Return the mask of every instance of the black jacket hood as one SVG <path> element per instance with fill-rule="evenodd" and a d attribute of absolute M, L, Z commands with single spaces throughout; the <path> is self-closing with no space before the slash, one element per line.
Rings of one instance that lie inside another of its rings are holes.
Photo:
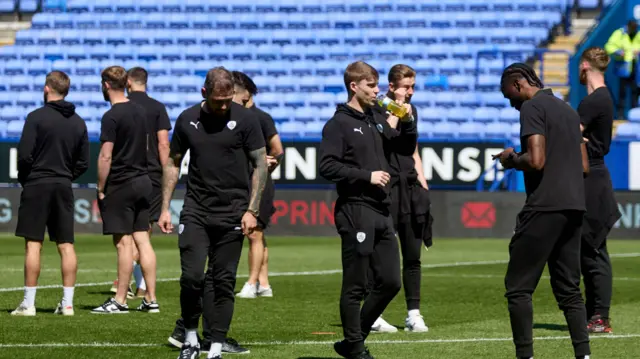
<path fill-rule="evenodd" d="M 71 103 L 64 100 L 59 100 L 61 101 L 54 101 L 48 102 L 47 101 L 46 106 L 51 108 L 57 111 L 63 115 L 64 117 L 68 118 L 74 115 L 75 113 L 75 105 Z"/>
<path fill-rule="evenodd" d="M 336 113 L 347 115 L 353 118 L 367 122 L 367 118 L 371 118 L 373 117 L 373 113 L 370 109 L 366 111 L 368 112 L 363 113 L 356 110 L 345 103 L 346 104 L 338 104 L 337 106 Z"/>

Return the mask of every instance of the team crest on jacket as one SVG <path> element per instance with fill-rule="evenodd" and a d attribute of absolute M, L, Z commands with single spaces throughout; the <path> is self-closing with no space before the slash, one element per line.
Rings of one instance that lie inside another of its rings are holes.
<path fill-rule="evenodd" d="M 236 126 L 236 121 L 229 121 L 227 125 L 227 127 L 231 130 L 233 130 Z"/>
<path fill-rule="evenodd" d="M 376 127 L 379 132 L 379 133 L 383 133 L 383 125 L 381 124 L 377 124 Z"/>
<path fill-rule="evenodd" d="M 362 243 L 366 238 L 366 234 L 363 232 L 358 232 L 356 236 L 357 241 L 360 243 Z"/>

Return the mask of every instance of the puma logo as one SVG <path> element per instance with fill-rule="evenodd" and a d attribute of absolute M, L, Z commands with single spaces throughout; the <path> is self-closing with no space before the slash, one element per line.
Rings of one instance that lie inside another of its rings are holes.
<path fill-rule="evenodd" d="M 361 127 L 359 128 L 354 128 L 354 132 L 358 132 L 362 134 L 363 135 L 362 129 Z"/>
<path fill-rule="evenodd" d="M 189 123 L 192 125 L 197 129 L 198 129 L 199 121 L 197 123 L 191 122 Z"/>

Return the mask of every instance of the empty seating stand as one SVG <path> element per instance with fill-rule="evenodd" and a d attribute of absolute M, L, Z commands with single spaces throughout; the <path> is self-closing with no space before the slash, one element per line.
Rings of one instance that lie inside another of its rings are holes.
<path fill-rule="evenodd" d="M 283 133 L 293 136 L 317 136 L 339 102 L 347 100 L 342 75 L 347 64 L 356 60 L 367 61 L 379 70 L 382 89 L 386 84 L 387 70 L 396 63 L 405 63 L 415 68 L 418 73 L 414 103 L 418 108 L 422 136 L 459 139 L 510 138 L 516 134 L 517 116 L 499 92 L 499 75 L 507 63 L 523 60 L 532 54 L 538 44 L 548 38 L 550 30 L 560 22 L 569 0 L 245 0 L 227 2 L 198 0 L 67 0 L 45 0 L 39 13 L 33 17 L 31 28 L 17 33 L 14 46 L 0 48 L 0 72 L 5 80 L 0 86 L 1 122 L 23 121 L 29 110 L 42 105 L 42 88 L 46 72 L 56 69 L 70 73 L 72 87 L 68 99 L 76 104 L 79 112 L 87 121 L 98 122 L 108 106 L 100 93 L 100 70 L 115 63 L 125 67 L 142 66 L 149 70 L 149 93 L 164 102 L 173 121 L 184 108 L 200 101 L 199 91 L 206 71 L 215 66 L 243 71 L 251 76 L 260 88 L 255 101 L 271 113 Z M 2 135 L 11 136 L 19 122 L 14 122 Z M 518 54 L 505 59 L 500 51 Z"/>

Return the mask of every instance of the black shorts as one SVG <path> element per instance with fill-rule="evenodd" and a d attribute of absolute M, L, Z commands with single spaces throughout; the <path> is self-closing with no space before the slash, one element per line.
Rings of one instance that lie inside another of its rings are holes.
<path fill-rule="evenodd" d="M 271 217 L 275 212 L 275 207 L 273 203 L 275 195 L 275 187 L 274 183 L 269 179 L 265 186 L 262 197 L 259 210 L 260 214 L 258 217 L 258 226 L 263 230 L 267 228 L 270 222 Z"/>
<path fill-rule="evenodd" d="M 145 231 L 149 230 L 149 200 L 152 190 L 151 180 L 146 176 L 141 176 L 122 184 L 108 187 L 106 191 L 104 200 L 98 201 L 103 223 L 103 234 L 107 235 L 112 234 L 131 234 L 135 232 Z"/>
<path fill-rule="evenodd" d="M 151 195 L 149 201 L 150 206 L 149 209 L 149 219 L 150 223 L 154 223 L 158 221 L 161 214 L 162 200 L 162 189 L 153 182 Z"/>
<path fill-rule="evenodd" d="M 45 227 L 48 231 L 50 240 L 59 243 L 74 243 L 74 196 L 70 184 L 58 183 L 42 183 L 25 186 L 22 191 L 18 213 L 18 221 L 15 235 L 26 239 L 44 241 Z"/>

